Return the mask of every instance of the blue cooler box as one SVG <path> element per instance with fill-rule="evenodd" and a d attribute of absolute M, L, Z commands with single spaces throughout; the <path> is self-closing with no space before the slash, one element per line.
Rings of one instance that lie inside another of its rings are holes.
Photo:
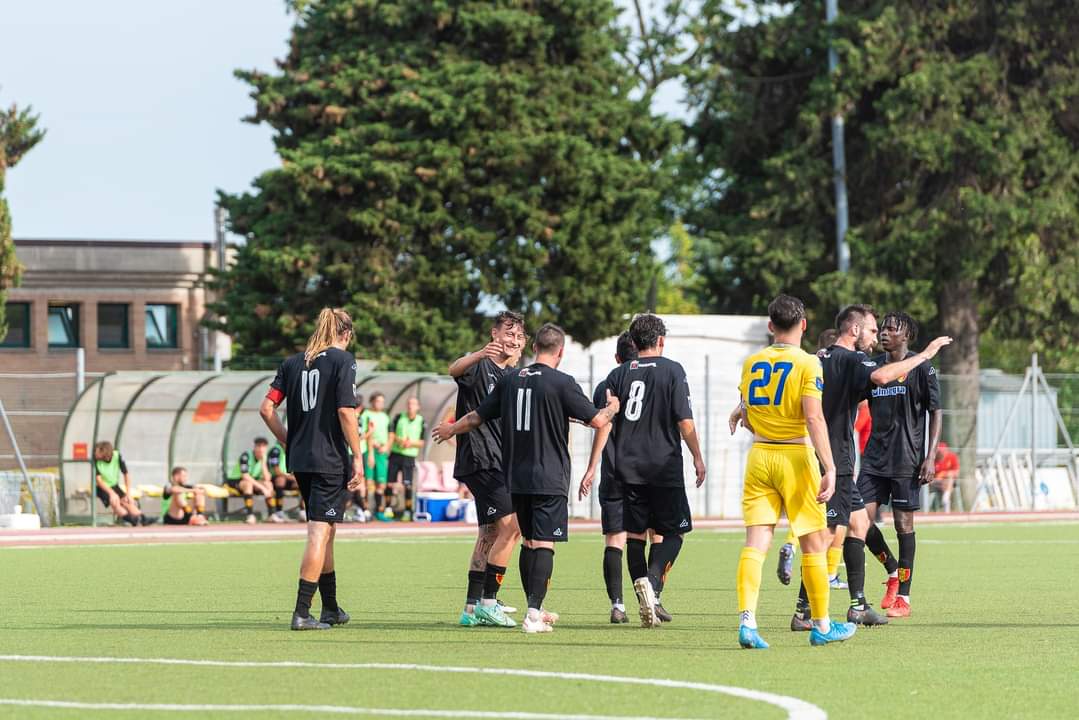
<path fill-rule="evenodd" d="M 417 510 L 415 519 L 419 521 L 425 520 L 433 522 L 446 521 L 446 509 L 451 501 L 458 499 L 457 493 L 451 492 L 426 492 L 417 494 Z"/>

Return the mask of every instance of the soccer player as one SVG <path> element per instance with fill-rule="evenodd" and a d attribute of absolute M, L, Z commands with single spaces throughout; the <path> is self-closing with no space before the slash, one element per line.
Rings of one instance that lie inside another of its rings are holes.
<path fill-rule="evenodd" d="M 370 396 L 371 407 L 364 411 L 361 417 L 361 423 L 366 423 L 367 431 L 367 478 L 368 498 L 374 498 L 375 513 L 378 520 L 387 520 L 385 491 L 388 478 L 389 436 L 389 417 L 385 410 L 385 397 L 380 391 Z"/>
<path fill-rule="evenodd" d="M 402 520 L 411 520 L 413 504 L 413 484 L 416 467 L 416 459 L 424 443 L 425 428 L 424 419 L 419 413 L 420 403 L 416 396 L 408 397 L 406 413 L 399 413 L 390 424 L 389 443 L 391 450 L 389 458 L 387 492 L 391 494 L 400 492 L 403 502 Z"/>
<path fill-rule="evenodd" d="M 568 541 L 568 498 L 570 475 L 568 444 L 569 422 L 573 419 L 597 429 L 606 426 L 620 409 L 618 399 L 610 395 L 605 409 L 597 410 L 572 377 L 557 370 L 564 353 L 565 334 L 558 326 L 548 323 L 537 332 L 533 346 L 535 361 L 531 366 L 504 376 L 477 409 L 452 424 L 444 423 L 435 429 L 433 437 L 438 442 L 501 418 L 503 446 L 503 468 L 509 481 L 514 507 L 524 541 L 521 564 L 522 581 L 528 600 L 528 612 L 522 624 L 525 633 L 552 632 L 552 626 L 543 619 L 542 608 L 553 571 L 555 543 Z"/>
<path fill-rule="evenodd" d="M 94 449 L 95 473 L 95 493 L 98 498 L 113 514 L 116 520 L 126 522 L 133 526 L 152 524 L 156 519 L 143 514 L 131 496 L 130 477 L 126 464 L 118 451 L 113 446 L 111 442 L 102 441 L 95 444 Z"/>
<path fill-rule="evenodd" d="M 683 535 L 693 530 L 683 471 L 682 441 L 686 443 L 693 457 L 697 488 L 704 483 L 706 470 L 692 415 L 688 379 L 681 365 L 662 356 L 665 346 L 666 326 L 657 315 L 646 313 L 635 317 L 629 326 L 629 335 L 638 351 L 638 358 L 624 363 L 610 373 L 606 380 L 608 392 L 617 397 L 624 410 L 593 444 L 603 447 L 613 431 L 615 450 L 615 481 L 621 485 L 623 493 L 623 523 L 627 533 L 626 548 L 627 565 L 639 604 L 639 616 L 643 627 L 657 627 L 663 622 L 657 596 L 683 545 Z M 650 556 L 646 560 L 645 545 L 650 527 L 663 540 L 654 544 Z"/>
<path fill-rule="evenodd" d="M 365 479 L 354 407 L 355 359 L 346 349 L 353 339 L 352 320 L 343 309 L 324 308 L 319 314 L 315 330 L 304 351 L 288 358 L 282 363 L 260 408 L 260 415 L 278 441 L 288 448 L 290 462 L 307 509 L 307 541 L 301 564 L 297 598 L 290 626 L 292 630 L 323 630 L 349 621 L 349 616 L 337 603 L 334 546 L 336 523 L 343 518 L 348 497 Z M 310 616 L 310 608 L 316 589 L 321 596 L 322 609 L 318 621 Z M 287 431 L 277 414 L 276 407 L 287 398 Z"/>
<path fill-rule="evenodd" d="M 598 494 L 601 511 L 601 528 L 606 540 L 602 565 L 605 584 L 611 605 L 610 622 L 614 624 L 628 623 L 623 598 L 623 586 L 621 564 L 627 537 L 623 521 L 623 492 L 615 477 L 615 447 L 613 442 L 607 442 L 600 447 L 601 433 L 596 432 L 590 462 L 578 488 L 578 496 L 580 500 L 588 495 L 594 480 L 597 465 L 602 463 Z M 638 352 L 628 332 L 624 332 L 618 338 L 616 344 L 615 361 L 617 365 L 638 358 Z M 592 400 L 597 408 L 605 407 L 607 383 L 605 379 L 596 385 Z"/>
<path fill-rule="evenodd" d="M 831 623 L 828 614 L 829 589 L 825 553 L 829 540 L 823 504 L 834 494 L 836 472 L 821 404 L 824 381 L 820 359 L 799 349 L 806 324 L 805 307 L 799 299 L 781 293 L 768 307 L 769 325 L 775 344 L 750 356 L 744 363 L 740 387 L 743 421 L 754 432 L 754 442 L 748 457 L 743 490 L 743 512 L 747 535 L 737 569 L 737 591 L 741 621 L 738 641 L 743 648 L 762 649 L 769 647 L 758 632 L 756 615 L 763 561 L 782 508 L 797 536 L 802 552 L 802 576 L 807 588 L 813 626 L 809 639 L 813 646 L 849 639 L 857 628 L 851 623 Z"/>
<path fill-rule="evenodd" d="M 922 359 L 916 358 L 880 366 L 866 355 L 876 347 L 878 331 L 875 311 L 867 305 L 849 305 L 836 316 L 837 336 L 832 344 L 819 353 L 824 375 L 822 406 L 836 469 L 836 490 L 827 504 L 827 522 L 832 541 L 827 553 L 827 564 L 832 588 L 837 587 L 835 570 L 841 558 L 849 555 L 848 574 L 855 576 L 847 618 L 849 622 L 870 626 L 887 624 L 887 619 L 876 612 L 864 598 L 864 545 L 861 541 L 869 527 L 870 519 L 856 487 L 854 473 L 853 422 L 859 404 L 874 387 L 886 385 L 915 369 Z M 812 626 L 806 590 L 803 582 L 796 611 L 791 622 L 792 630 L 810 630 Z M 926 352 L 931 356 L 952 340 L 948 336 L 935 339 Z M 854 535 L 852 542 L 847 543 L 846 532 L 848 525 Z"/>
<path fill-rule="evenodd" d="M 188 472 L 185 467 L 177 466 L 172 469 L 170 475 L 170 482 L 164 486 L 162 495 L 163 501 L 166 505 L 163 521 L 165 525 L 207 525 L 205 514 L 206 497 L 205 490 L 201 487 L 191 485 L 188 481 Z"/>
<path fill-rule="evenodd" d="M 484 625 L 514 627 L 517 623 L 505 616 L 505 608 L 498 603 L 497 595 L 515 546 L 520 538 L 508 482 L 502 466 L 502 429 L 499 423 L 485 423 L 472 431 L 458 437 L 455 455 L 454 477 L 474 496 L 477 512 L 478 534 L 469 563 L 465 605 L 459 620 L 460 626 L 469 627 Z M 526 333 L 523 316 L 515 312 L 503 311 L 495 316 L 487 345 L 454 361 L 447 370 L 458 387 L 454 418 L 460 419 L 477 409 L 505 374 L 511 373 L 525 347 Z"/>
<path fill-rule="evenodd" d="M 875 523 L 871 524 L 864 538 L 866 547 L 881 561 L 888 573 L 887 588 L 880 607 L 887 609 L 887 617 L 907 617 L 911 614 L 910 595 L 915 553 L 914 513 L 920 508 L 920 488 L 933 480 L 936 456 L 942 428 L 939 382 L 930 360 L 936 352 L 931 346 L 919 354 L 910 353 L 909 346 L 917 339 L 917 323 L 905 312 L 890 312 L 881 321 L 881 345 L 886 353 L 874 359 L 881 367 L 910 360 L 915 366 L 892 382 L 872 390 L 869 401 L 872 420 L 872 432 L 864 455 L 858 480 L 858 488 L 870 518 L 875 518 L 879 506 L 890 501 L 899 545 L 899 559 L 895 557 Z M 927 453 L 925 417 L 929 413 Z"/>
<path fill-rule="evenodd" d="M 254 512 L 254 494 L 265 496 L 269 518 L 274 522 L 283 522 L 284 518 L 275 517 L 277 504 L 272 477 L 268 463 L 269 441 L 263 437 L 256 437 L 252 450 L 241 453 L 226 482 L 244 498 L 245 523 L 252 524 L 258 522 Z"/>

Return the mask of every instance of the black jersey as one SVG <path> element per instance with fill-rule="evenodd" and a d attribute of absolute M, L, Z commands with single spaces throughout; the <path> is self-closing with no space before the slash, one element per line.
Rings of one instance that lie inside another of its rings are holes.
<path fill-rule="evenodd" d="M 349 450 L 337 413 L 340 408 L 354 408 L 355 402 L 354 388 L 356 373 L 355 359 L 350 353 L 331 347 L 317 356 L 309 368 L 305 366 L 304 353 L 299 353 L 286 359 L 279 368 L 270 388 L 284 395 L 287 402 L 287 446 L 290 469 L 294 472 L 318 473 L 340 475 L 351 465 Z"/>
<path fill-rule="evenodd" d="M 692 419 L 692 412 L 688 379 L 682 365 L 661 356 L 652 356 L 626 362 L 611 372 L 606 381 L 608 389 L 619 398 L 621 410 L 614 423 L 613 436 L 615 447 L 615 477 L 618 482 L 634 485 L 649 485 L 663 487 L 684 487 L 682 441 L 678 424 L 681 420 Z"/>
<path fill-rule="evenodd" d="M 500 423 L 485 423 L 475 430 L 457 437 L 454 473 L 455 477 L 464 477 L 483 470 L 502 470 L 502 429 Z M 458 387 L 456 403 L 456 419 L 462 418 L 470 412 L 476 410 L 505 374 L 512 372 L 513 368 L 502 368 L 489 358 L 485 357 L 454 379 Z"/>
<path fill-rule="evenodd" d="M 872 422 L 872 431 L 862 459 L 862 470 L 871 474 L 889 478 L 910 477 L 917 473 L 925 457 L 926 413 L 941 409 L 939 384 L 935 369 L 929 361 L 925 361 L 907 375 L 887 385 L 871 389 L 869 403 Z M 878 365 L 888 364 L 887 354 L 873 358 Z M 907 359 L 915 354 L 907 352 Z"/>
<path fill-rule="evenodd" d="M 871 375 L 878 365 L 864 353 L 850 350 L 838 345 L 832 345 L 821 355 L 824 383 L 822 394 L 822 407 L 828 430 L 830 444 L 837 475 L 853 475 L 855 464 L 853 436 L 853 425 L 859 403 L 867 397 L 872 387 Z"/>
<path fill-rule="evenodd" d="M 485 423 L 501 417 L 503 467 L 512 493 L 523 494 L 567 496 L 569 491 L 570 469 L 568 438 L 570 417 L 588 424 L 598 412 L 572 377 L 546 365 L 535 363 L 529 367 L 507 374 L 476 410 Z"/>
<path fill-rule="evenodd" d="M 612 427 L 612 433 L 608 438 L 602 453 L 600 484 L 605 488 L 615 481 L 614 475 L 615 471 L 615 446 Z M 603 409 L 607 406 L 606 391 L 608 386 L 607 381 L 603 380 L 596 387 L 593 398 L 593 403 L 597 409 Z"/>

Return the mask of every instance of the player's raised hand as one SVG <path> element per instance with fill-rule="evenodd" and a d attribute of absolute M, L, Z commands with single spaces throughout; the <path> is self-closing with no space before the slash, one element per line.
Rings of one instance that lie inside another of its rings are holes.
<path fill-rule="evenodd" d="M 836 472 L 835 468 L 831 468 L 822 475 L 820 486 L 820 491 L 815 499 L 821 503 L 827 502 L 834 494 L 836 483 Z"/>
<path fill-rule="evenodd" d="M 615 415 L 620 411 L 620 403 L 618 397 L 614 396 L 608 388 L 606 392 L 607 407 L 611 409 Z"/>
<path fill-rule="evenodd" d="M 694 463 L 696 478 L 696 487 L 700 487 L 704 484 L 706 477 L 706 467 L 702 458 L 695 458 Z"/>
<path fill-rule="evenodd" d="M 485 346 L 482 352 L 485 358 L 497 361 L 504 357 L 504 347 L 501 342 L 493 341 Z"/>
<path fill-rule="evenodd" d="M 441 444 L 454 435 L 453 434 L 452 429 L 453 423 L 446 421 L 435 427 L 432 433 L 432 437 L 437 444 Z"/>
<path fill-rule="evenodd" d="M 590 466 L 582 478 L 578 491 L 578 499 L 582 500 L 589 495 L 594 479 L 595 473 L 595 469 Z"/>
<path fill-rule="evenodd" d="M 352 463 L 352 476 L 348 483 L 347 488 L 350 492 L 354 492 L 365 486 L 364 469 L 363 459 L 359 456 L 353 456 Z"/>
<path fill-rule="evenodd" d="M 940 336 L 931 341 L 923 351 L 928 360 L 932 358 L 944 347 L 951 344 L 953 342 L 953 338 L 946 336 Z"/>

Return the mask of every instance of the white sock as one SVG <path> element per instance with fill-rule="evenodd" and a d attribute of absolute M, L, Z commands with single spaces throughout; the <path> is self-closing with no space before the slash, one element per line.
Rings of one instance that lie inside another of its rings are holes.
<path fill-rule="evenodd" d="M 614 603 L 616 604 L 612 604 L 612 609 L 618 610 L 622 612 L 625 612 L 625 605 L 621 603 Z"/>
<path fill-rule="evenodd" d="M 541 613 L 540 609 L 529 607 L 527 613 L 529 620 L 536 622 L 541 620 Z"/>
<path fill-rule="evenodd" d="M 889 579 L 894 578 L 898 579 L 898 570 L 892 572 L 888 574 Z"/>
<path fill-rule="evenodd" d="M 741 624 L 751 629 L 757 629 L 757 625 L 754 611 L 746 610 L 741 613 Z"/>
<path fill-rule="evenodd" d="M 813 619 L 812 621 L 816 628 L 822 633 L 828 633 L 831 627 L 829 618 L 822 619 Z"/>
<path fill-rule="evenodd" d="M 470 615 L 474 614 L 475 605 L 466 604 L 464 607 L 464 611 L 465 613 Z"/>
<path fill-rule="evenodd" d="M 493 598 L 490 599 L 486 598 L 482 598 L 480 603 L 484 606 L 489 607 L 496 605 L 497 600 Z"/>
<path fill-rule="evenodd" d="M 910 596 L 908 595 L 898 595 L 897 597 L 901 599 L 902 599 L 909 604 L 910 600 Z"/>

